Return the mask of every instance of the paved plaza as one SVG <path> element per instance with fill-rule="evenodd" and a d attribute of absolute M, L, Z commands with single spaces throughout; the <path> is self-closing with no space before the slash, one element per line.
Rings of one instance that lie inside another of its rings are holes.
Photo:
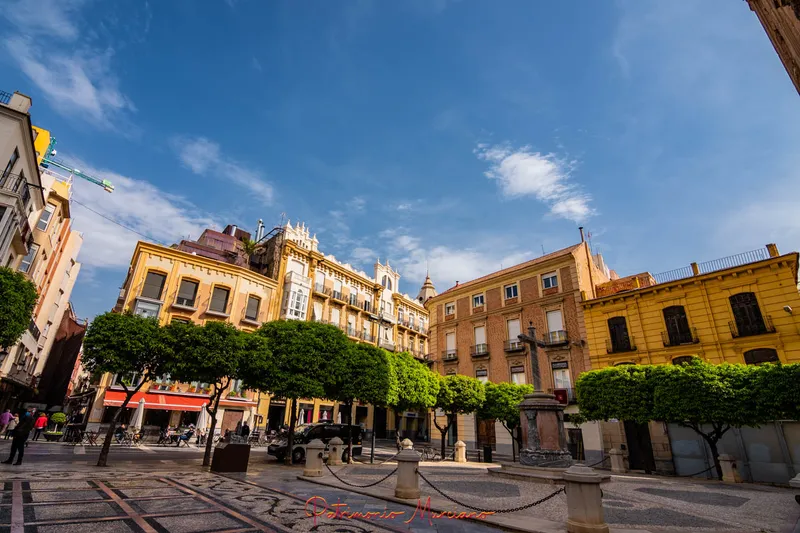
<path fill-rule="evenodd" d="M 252 450 L 249 474 L 225 476 L 208 473 L 200 465 L 199 450 L 148 451 L 113 448 L 107 469 L 93 466 L 97 454 L 75 452 L 72 447 L 32 443 L 22 467 L 0 465 L 0 533 L 59 532 L 190 532 L 277 531 L 366 532 L 381 531 L 448 532 L 465 531 L 469 533 L 498 531 L 496 519 L 502 519 L 505 528 L 546 532 L 565 531 L 566 499 L 562 493 L 533 508 L 509 514 L 490 516 L 483 522 L 466 522 L 462 520 L 414 518 L 415 507 L 385 500 L 393 495 L 394 477 L 372 487 L 360 489 L 346 486 L 327 471 L 318 484 L 298 479 L 303 468 L 281 466 L 259 449 Z M 726 484 L 644 476 L 615 476 L 603 486 L 606 519 L 614 531 L 631 530 L 661 532 L 794 532 L 800 513 L 793 490 L 766 486 Z M 460 503 L 448 501 L 422 481 L 423 500 L 431 495 L 431 507 L 458 512 L 472 508 L 500 510 L 524 505 L 551 494 L 560 487 L 490 476 L 480 464 L 422 463 L 420 471 L 434 486 Z M 382 478 L 396 467 L 392 462 L 381 465 L 361 464 L 332 468 L 343 480 L 355 485 L 366 485 Z M 317 504 L 318 515 L 325 500 L 329 506 L 345 503 L 347 512 L 374 513 L 370 520 L 317 517 L 317 524 L 309 515 L 315 511 L 310 499 Z"/>

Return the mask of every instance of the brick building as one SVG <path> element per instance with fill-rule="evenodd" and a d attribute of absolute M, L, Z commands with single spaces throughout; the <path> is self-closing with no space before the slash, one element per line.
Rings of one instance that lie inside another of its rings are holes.
<path fill-rule="evenodd" d="M 757 16 L 765 30 L 798 92 L 800 92 L 800 0 L 747 0 L 750 8 Z"/>
<path fill-rule="evenodd" d="M 577 412 L 573 387 L 579 373 L 590 369 L 589 352 L 581 305 L 582 293 L 593 298 L 595 285 L 609 281 L 611 275 L 599 254 L 592 257 L 588 244 L 582 239 L 581 243 L 453 287 L 426 301 L 426 306 L 431 313 L 430 342 L 434 368 L 443 375 L 459 374 L 493 382 L 533 383 L 530 350 L 516 338 L 532 324 L 536 329 L 538 338 L 544 340 L 546 347 L 537 351 L 543 389 L 553 392 L 567 407 L 566 414 Z M 460 416 L 449 436 L 450 444 L 460 439 L 470 447 L 490 445 L 500 453 L 511 453 L 511 437 L 499 423 L 477 420 L 474 414 Z M 581 429 L 567 423 L 570 442 L 575 455 L 590 460 L 601 453 L 600 437 L 596 425 L 588 424 Z"/>

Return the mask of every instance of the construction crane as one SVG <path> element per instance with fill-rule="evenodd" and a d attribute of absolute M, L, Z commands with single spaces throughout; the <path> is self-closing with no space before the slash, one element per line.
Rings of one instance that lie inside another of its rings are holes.
<path fill-rule="evenodd" d="M 54 157 L 57 153 L 55 146 L 57 142 L 55 138 L 51 138 L 51 139 L 41 163 L 42 167 L 47 168 L 51 165 L 66 171 L 78 177 L 102 187 L 106 191 L 110 193 L 114 191 L 114 186 L 109 180 L 101 179 L 90 176 L 77 169 L 73 168 L 58 160 L 54 159 Z"/>

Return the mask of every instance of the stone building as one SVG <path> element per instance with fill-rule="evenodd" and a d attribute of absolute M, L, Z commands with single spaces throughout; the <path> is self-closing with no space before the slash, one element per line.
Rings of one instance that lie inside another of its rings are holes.
<path fill-rule="evenodd" d="M 590 369 L 589 351 L 581 301 L 582 295 L 593 295 L 594 286 L 608 281 L 611 274 L 599 254 L 592 257 L 588 244 L 583 240 L 578 244 L 470 281 L 457 283 L 454 287 L 428 299 L 425 304 L 431 314 L 431 351 L 434 368 L 443 375 L 459 374 L 493 382 L 533 383 L 530 352 L 526 345 L 518 341 L 517 336 L 532 324 L 546 347 L 537 351 L 543 389 L 553 392 L 566 406 L 567 415 L 577 412 L 574 384 L 579 373 Z M 511 454 L 511 437 L 499 422 L 478 420 L 471 414 L 460 415 L 448 438 L 451 444 L 460 439 L 470 447 L 491 446 L 500 453 Z M 586 424 L 580 429 L 568 423 L 568 434 L 574 455 L 592 461 L 601 451 L 597 424 Z"/>
<path fill-rule="evenodd" d="M 756 14 L 772 43 L 779 57 L 797 90 L 800 94 L 800 0 L 747 0 L 749 7 Z"/>

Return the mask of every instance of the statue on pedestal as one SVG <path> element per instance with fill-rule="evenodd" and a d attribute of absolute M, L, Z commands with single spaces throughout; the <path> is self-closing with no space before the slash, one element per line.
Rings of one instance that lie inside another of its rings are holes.
<path fill-rule="evenodd" d="M 523 334 L 518 336 L 519 340 L 529 345 L 531 356 L 531 364 L 533 377 L 534 393 L 525 396 L 523 401 L 519 406 L 521 413 L 521 424 L 527 438 L 527 446 L 519 452 L 521 465 L 563 468 L 571 466 L 574 462 L 568 449 L 564 421 L 564 406 L 551 394 L 546 393 L 542 390 L 538 356 L 538 349 L 545 344 L 537 339 L 535 329 L 530 322 L 527 335 Z"/>

